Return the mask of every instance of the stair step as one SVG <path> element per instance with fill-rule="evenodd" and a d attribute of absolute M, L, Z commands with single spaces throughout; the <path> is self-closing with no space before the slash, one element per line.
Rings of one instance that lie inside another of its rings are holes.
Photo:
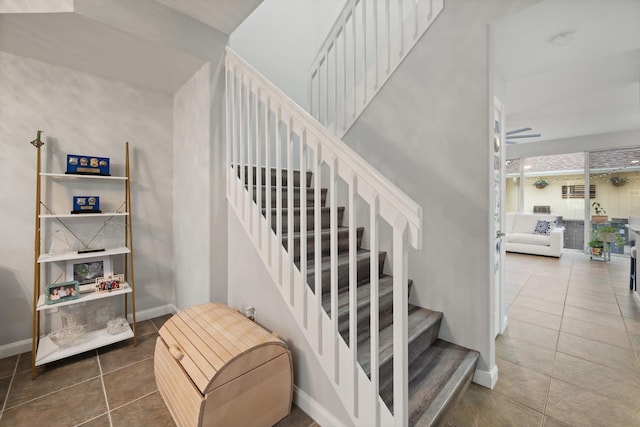
<path fill-rule="evenodd" d="M 306 188 L 306 206 L 313 206 L 315 198 L 315 193 L 313 188 Z M 294 207 L 300 207 L 300 187 L 294 187 L 293 192 L 293 203 Z M 271 208 L 276 207 L 277 187 L 269 187 L 271 194 Z M 288 202 L 288 187 L 282 187 L 282 206 L 287 208 Z M 261 188 L 261 207 L 266 208 L 266 198 L 267 188 L 263 186 Z M 321 188 L 321 206 L 325 206 L 327 193 L 329 191 L 325 188 Z M 253 184 L 253 199 L 255 203 L 257 200 L 257 195 L 258 187 Z"/>
<path fill-rule="evenodd" d="M 356 253 L 357 273 L 357 283 L 368 282 L 370 277 L 370 250 L 361 249 Z M 338 279 L 338 288 L 348 287 L 349 283 L 349 253 L 337 255 Z M 323 294 L 330 291 L 330 277 L 331 273 L 330 262 L 330 256 L 322 257 L 322 270 L 321 274 L 322 280 L 322 290 Z M 307 268 L 307 282 L 312 290 L 315 292 L 315 260 L 311 259 L 308 263 Z M 379 273 L 381 276 L 386 256 L 386 252 L 378 252 L 379 266 Z"/>
<path fill-rule="evenodd" d="M 443 425 L 447 418 L 454 409 L 467 388 L 474 374 L 479 353 L 475 351 L 438 339 L 409 363 L 409 425 L 434 426 Z M 391 380 L 380 385 L 381 395 L 389 408 L 393 409 L 393 393 Z"/>
<path fill-rule="evenodd" d="M 330 225 L 330 207 L 323 207 L 321 210 L 321 229 L 328 229 Z M 307 230 L 313 230 L 315 226 L 314 223 L 314 209 L 310 207 L 302 209 L 306 210 L 307 216 Z M 294 208 L 293 212 L 294 232 L 300 231 L 300 214 L 301 208 Z M 288 209 L 284 208 L 282 211 L 282 232 L 285 233 L 288 231 Z M 278 210 L 272 207 L 271 212 L 272 229 L 276 232 L 277 226 L 277 218 Z M 344 215 L 345 207 L 337 207 L 337 225 L 341 226 Z M 265 212 L 265 209 L 263 209 L 263 216 Z"/>
<path fill-rule="evenodd" d="M 277 181 L 277 168 L 270 168 L 270 185 L 275 186 Z M 299 170 L 293 170 L 293 186 L 300 187 L 300 176 L 301 174 Z M 281 182 L 283 186 L 287 186 L 287 179 L 288 169 L 282 169 L 281 172 L 282 173 Z M 305 187 L 310 187 L 313 175 L 312 172 L 307 171 L 306 174 Z M 266 169 L 263 167 L 260 168 L 261 176 L 261 183 L 264 185 L 266 182 L 265 175 L 266 177 Z M 257 179 L 256 168 L 254 165 L 253 170 L 253 180 L 252 185 L 257 185 Z M 248 166 L 245 166 L 245 185 L 248 179 Z M 240 169 L 237 170 L 238 176 L 240 178 Z"/>
<path fill-rule="evenodd" d="M 409 362 L 414 357 L 432 344 L 437 338 L 443 313 L 433 311 L 410 304 L 409 303 L 408 322 Z M 379 341 L 380 345 L 379 356 L 380 378 L 387 376 L 391 377 L 392 367 L 393 345 L 393 325 L 392 318 L 393 312 L 390 310 L 381 315 L 380 324 Z M 368 374 L 370 373 L 370 337 L 367 330 L 365 336 L 359 336 L 358 353 L 358 359 L 364 371 Z"/>
<path fill-rule="evenodd" d="M 338 227 L 338 237 L 337 246 L 339 255 L 349 250 L 349 227 Z M 330 255 L 330 229 L 321 230 L 321 252 L 323 256 Z M 312 231 L 307 233 L 307 259 L 313 258 L 315 253 L 315 233 Z M 295 263 L 299 268 L 300 254 L 300 232 L 294 234 L 294 249 L 293 254 Z M 358 227 L 356 230 L 356 245 L 357 249 L 360 249 L 364 232 L 364 227 Z M 288 249 L 287 235 L 283 235 L 283 246 Z"/>
<path fill-rule="evenodd" d="M 358 285 L 357 290 L 357 319 L 358 337 L 368 335 L 370 327 L 370 282 L 365 282 Z M 338 329 L 346 343 L 349 344 L 349 289 L 346 287 L 340 290 L 338 298 Z M 379 280 L 379 289 L 378 293 L 379 301 L 379 309 L 380 313 L 391 312 L 393 304 L 393 277 L 388 275 L 382 275 Z M 323 308 L 328 315 L 331 315 L 331 308 L 330 293 L 323 295 Z M 413 282 L 410 280 L 407 287 L 407 292 L 409 293 Z"/>

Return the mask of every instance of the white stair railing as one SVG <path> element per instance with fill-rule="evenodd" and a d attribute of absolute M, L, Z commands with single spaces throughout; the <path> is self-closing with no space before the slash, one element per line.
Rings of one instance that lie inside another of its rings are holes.
<path fill-rule="evenodd" d="M 407 336 L 408 302 L 407 247 L 421 248 L 421 207 L 370 166 L 359 156 L 228 48 L 226 57 L 227 129 L 227 198 L 255 246 L 307 340 L 356 425 L 408 425 L 408 353 Z M 389 410 L 379 396 L 378 363 L 378 228 L 383 220 L 392 228 L 394 414 Z M 356 218 L 361 208 L 367 216 L 371 255 L 371 379 L 360 366 L 357 353 L 357 321 Z M 337 216 L 338 192 L 345 188 L 349 243 L 349 338 L 346 343 L 338 331 Z M 323 308 L 323 292 L 321 264 L 321 184 L 329 186 L 327 200 L 330 217 L 331 274 L 326 277 L 330 299 L 330 315 Z M 300 206 L 311 206 L 313 223 L 307 223 L 307 217 L 301 209 L 299 237 L 295 238 L 292 212 L 294 211 L 293 178 L 295 170 L 300 170 L 300 187 L 305 187 L 306 171 L 312 172 L 313 201 L 307 199 L 306 191 L 300 191 Z M 314 233 L 315 268 L 312 274 L 314 288 L 308 287 L 307 230 Z M 296 248 L 300 253 L 299 270 L 293 261 Z M 275 180 L 271 180 L 271 169 L 275 169 Z M 286 173 L 286 187 L 282 184 Z"/>
<path fill-rule="evenodd" d="M 308 94 L 309 100 L 308 111 L 319 121 L 341 138 L 346 132 L 435 19 L 444 7 L 444 0 L 348 0 L 317 54 L 310 68 Z"/>

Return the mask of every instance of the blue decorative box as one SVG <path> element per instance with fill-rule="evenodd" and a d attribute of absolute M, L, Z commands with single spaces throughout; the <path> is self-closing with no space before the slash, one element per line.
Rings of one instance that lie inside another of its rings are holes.
<path fill-rule="evenodd" d="M 73 209 L 71 212 L 72 214 L 93 213 L 101 213 L 100 206 L 100 200 L 98 196 L 73 196 Z"/>
<path fill-rule="evenodd" d="M 103 175 L 109 176 L 110 174 L 109 168 L 110 164 L 109 158 L 68 154 L 67 157 L 67 167 L 66 174 L 80 174 Z"/>

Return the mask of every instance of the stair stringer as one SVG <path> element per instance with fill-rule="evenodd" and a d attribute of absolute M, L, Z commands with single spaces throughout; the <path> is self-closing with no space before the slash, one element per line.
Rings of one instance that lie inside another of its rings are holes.
<path fill-rule="evenodd" d="M 241 180 L 234 177 L 231 171 L 229 176 L 243 200 L 239 204 L 231 203 L 232 208 L 267 269 L 281 296 L 314 354 L 355 425 L 366 426 L 375 425 L 378 417 L 378 425 L 394 425 L 393 415 L 383 401 L 378 392 L 374 390 L 368 376 L 357 362 L 353 364 L 357 358 L 338 333 L 332 334 L 332 320 L 317 302 L 316 296 L 309 288 L 306 282 L 306 276 L 301 273 L 295 265 L 291 256 L 278 240 L 278 236 L 268 226 L 266 219 L 262 216 L 258 207 L 242 184 Z M 371 408 L 371 400 L 368 396 L 377 396 L 377 418 Z"/>

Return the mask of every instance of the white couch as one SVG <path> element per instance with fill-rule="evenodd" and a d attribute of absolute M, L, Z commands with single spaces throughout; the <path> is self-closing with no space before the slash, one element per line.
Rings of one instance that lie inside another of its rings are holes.
<path fill-rule="evenodd" d="M 505 218 L 505 251 L 511 252 L 558 257 L 562 255 L 564 236 L 563 237 L 564 229 L 561 227 L 556 227 L 550 230 L 549 235 L 535 233 L 536 226 L 539 220 L 551 221 L 555 222 L 557 218 L 556 215 L 516 213 L 506 213 Z"/>

